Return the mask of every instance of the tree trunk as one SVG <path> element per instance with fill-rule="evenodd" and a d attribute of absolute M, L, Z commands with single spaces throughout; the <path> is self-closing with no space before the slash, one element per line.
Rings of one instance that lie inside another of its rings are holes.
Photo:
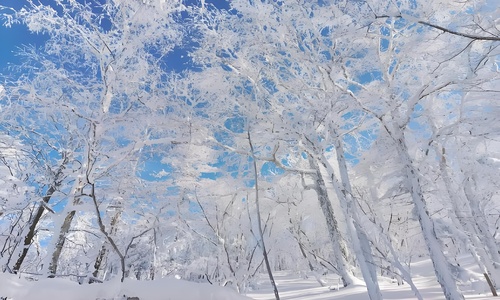
<path fill-rule="evenodd" d="M 97 198 L 95 192 L 95 183 L 89 183 L 91 187 L 91 193 L 90 195 L 92 199 L 94 207 L 96 213 L 97 223 L 101 232 L 106 238 L 106 239 L 110 244 L 117 255 L 119 256 L 121 269 L 121 282 L 123 282 L 127 271 L 125 265 L 125 257 L 121 251 L 118 248 L 114 240 L 106 230 L 101 217 L 100 212 L 99 206 L 97 202 Z"/>
<path fill-rule="evenodd" d="M 296 237 L 297 244 L 298 242 L 299 249 L 302 255 L 307 262 L 310 270 L 314 275 L 315 278 L 322 288 L 323 286 L 324 288 L 325 284 L 318 273 L 315 268 L 312 264 L 310 259 L 305 251 L 304 246 L 301 241 L 297 238 Z"/>
<path fill-rule="evenodd" d="M 22 237 L 23 227 L 18 225 L 22 220 L 24 209 L 28 208 L 25 207 L 18 215 L 15 221 L 11 223 L 9 229 L 7 233 L 9 237 L 5 239 L 4 244 L 0 252 L 0 258 L 6 257 L 5 263 L 1 259 L 1 272 L 7 271 L 10 273 L 14 273 L 12 269 L 9 266 L 12 259 L 17 254 L 16 249 L 22 241 L 21 235 Z M 30 215 L 34 212 L 30 211 Z M 16 227 L 19 230 L 15 231 Z"/>
<path fill-rule="evenodd" d="M 271 284 L 272 285 L 275 297 L 276 300 L 280 299 L 279 293 L 276 285 L 268 257 L 264 241 L 264 234 L 262 229 L 262 225 L 260 211 L 259 197 L 258 176 L 258 172 L 256 158 L 255 158 L 253 145 L 251 140 L 250 129 L 247 132 L 253 163 L 255 183 L 255 190 L 256 194 L 255 199 L 256 206 L 257 220 L 259 235 L 259 239 L 260 239 L 259 243 L 261 247 L 266 267 Z"/>
<path fill-rule="evenodd" d="M 371 249 L 365 247 L 370 243 L 362 240 L 367 238 L 361 234 L 362 230 L 359 224 L 355 200 L 352 193 L 348 192 L 344 186 L 338 181 L 333 168 L 324 154 L 311 139 L 305 137 L 305 141 L 309 144 L 315 157 L 322 165 L 326 170 L 331 181 L 339 202 L 341 209 L 346 221 L 347 237 L 349 237 L 364 280 L 366 284 L 368 293 L 371 300 L 381 300 L 382 297 L 375 273 L 375 280 L 372 276 L 373 274 L 373 270 L 370 265 L 370 257 L 366 257 L 365 252 L 371 254 Z M 336 147 L 342 147 L 339 141 Z M 339 158 L 339 153 L 337 153 L 337 158 Z"/>
<path fill-rule="evenodd" d="M 92 274 L 92 275 L 94 278 L 98 278 L 99 272 L 102 266 L 102 263 L 105 257 L 106 257 L 107 249 L 104 242 L 101 248 L 97 257 L 96 258 L 94 265 L 94 270 Z"/>
<path fill-rule="evenodd" d="M 150 279 L 152 280 L 156 279 L 155 278 L 157 267 L 157 234 L 156 229 L 153 229 L 153 246 L 152 263 L 150 267 Z M 208 276 L 208 273 L 207 275 L 207 279 L 210 283 Z"/>
<path fill-rule="evenodd" d="M 376 268 L 374 262 L 372 253 L 370 243 L 364 231 L 360 226 L 358 211 L 354 196 L 352 193 L 352 188 L 348 172 L 346 159 L 345 158 L 343 143 L 342 137 L 338 135 L 336 129 L 332 127 L 332 131 L 337 137 L 334 141 L 335 151 L 340 173 L 340 177 L 342 185 L 345 191 L 350 194 L 354 202 L 351 204 L 352 208 L 352 212 L 356 223 L 358 227 L 357 231 L 363 252 L 367 261 L 370 272 L 371 277 L 373 282 L 375 286 L 375 292 L 380 294 L 380 289 L 378 283 Z"/>
<path fill-rule="evenodd" d="M 79 197 L 83 189 L 83 184 L 80 179 L 77 186 L 75 186 L 73 194 L 73 200 L 70 206 L 66 204 L 65 211 L 68 211 L 64 220 L 60 228 L 58 233 L 58 237 L 49 265 L 49 277 L 53 277 L 56 275 L 59 259 L 63 248 L 65 243 L 66 237 L 71 227 L 74 218 L 76 213 L 74 206 L 80 202 Z"/>
<path fill-rule="evenodd" d="M 43 203 L 38 207 L 37 211 L 30 224 L 28 232 L 25 237 L 23 246 L 24 245 L 23 249 L 12 270 L 16 274 L 20 269 L 23 262 L 28 252 L 30 246 L 36 233 L 36 229 L 38 224 L 45 209 Z M 42 200 L 44 203 L 48 203 L 56 190 L 57 185 L 51 186 Z"/>
<path fill-rule="evenodd" d="M 317 162 L 309 155 L 309 161 L 312 168 L 316 170 L 316 174 L 314 176 L 315 184 L 315 188 L 318 198 L 319 203 L 326 221 L 330 241 L 332 245 L 336 265 L 344 287 L 345 287 L 353 283 L 352 278 L 347 269 L 347 260 L 344 256 L 340 242 L 341 238 L 337 221 L 333 212 L 333 208 L 327 193 L 326 185 Z"/>
<path fill-rule="evenodd" d="M 352 246 L 364 280 L 367 286 L 368 293 L 371 300 L 381 300 L 382 298 L 376 275 L 373 268 L 374 264 L 371 258 L 371 251 L 369 243 L 360 226 L 357 210 L 356 203 L 351 191 L 344 157 L 343 156 L 343 147 L 339 138 L 334 140 L 334 144 L 336 151 L 341 177 L 345 182 L 340 183 L 335 175 L 334 170 L 322 151 L 318 150 L 314 142 L 306 138 L 307 142 L 309 143 L 318 159 L 326 170 L 330 178 L 341 208 L 346 220 L 347 235 L 351 238 Z"/>
<path fill-rule="evenodd" d="M 418 219 L 434 268 L 435 274 L 440 285 L 447 300 L 455 300 L 464 299 L 458 288 L 449 268 L 449 263 L 442 250 L 434 228 L 434 224 L 426 208 L 426 202 L 422 190 L 419 177 L 418 172 L 414 167 L 408 152 L 407 146 L 404 140 L 402 129 L 396 124 L 394 124 L 396 132 L 389 132 L 396 143 L 396 147 L 399 155 L 402 160 L 406 177 L 406 181 L 415 207 Z"/>
<path fill-rule="evenodd" d="M 346 218 L 347 235 L 351 237 L 352 246 L 364 280 L 367 286 L 368 293 L 371 300 L 381 300 L 382 298 L 379 286 L 377 281 L 373 279 L 372 274 L 373 269 L 369 265 L 369 258 L 364 254 L 372 251 L 366 248 L 367 244 L 363 239 L 367 237 L 361 235 L 361 229 L 358 223 L 359 222 L 355 208 L 355 201 L 351 193 L 347 192 L 338 181 L 337 177 L 335 176 L 333 168 L 325 157 L 321 154 L 321 162 L 327 170 L 340 203 L 341 208 Z"/>
<path fill-rule="evenodd" d="M 60 230 L 58 240 L 54 251 L 52 255 L 51 261 L 49 267 L 49 277 L 54 277 L 56 274 L 58 263 L 62 250 L 64 246 L 67 234 L 68 233 L 75 215 L 76 211 L 72 209 L 66 216 Z"/>
<path fill-rule="evenodd" d="M 108 252 L 106 245 L 106 242 L 104 242 L 98 255 L 95 260 L 94 267 L 93 277 L 98 278 L 99 272 L 102 266 L 102 263 Z M 112 219 L 110 225 L 111 229 L 110 231 L 112 234 L 116 233 L 116 224 L 118 221 L 121 213 L 121 209 L 115 213 L 115 214 Z"/>

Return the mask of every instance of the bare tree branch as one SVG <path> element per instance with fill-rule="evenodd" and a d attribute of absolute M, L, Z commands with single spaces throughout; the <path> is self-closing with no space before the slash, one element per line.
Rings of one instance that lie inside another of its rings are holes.
<path fill-rule="evenodd" d="M 460 32 L 453 30 L 434 24 L 424 21 L 417 21 L 417 23 L 431 27 L 442 31 L 446 33 L 467 38 L 474 40 L 493 41 L 500 41 L 500 37 L 498 36 L 484 36 L 471 34 Z M 381 16 L 375 15 L 376 19 L 387 18 L 405 18 L 401 15 L 395 16 L 383 15 L 379 15 Z"/>

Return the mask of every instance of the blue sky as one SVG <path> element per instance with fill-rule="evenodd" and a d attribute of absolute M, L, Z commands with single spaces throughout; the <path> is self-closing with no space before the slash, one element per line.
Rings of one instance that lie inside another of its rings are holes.
<path fill-rule="evenodd" d="M 0 17 L 1 22 L 0 31 L 0 73 L 5 75 L 9 73 L 8 65 L 16 65 L 21 62 L 20 58 L 15 54 L 17 49 L 25 45 L 33 45 L 37 47 L 43 46 L 48 37 L 42 34 L 30 33 L 25 24 L 14 24 L 10 27 L 4 26 L 4 20 Z M 186 50 L 192 49 L 193 44 L 189 42 L 181 48 L 176 48 L 168 56 L 168 63 L 167 68 L 171 69 L 178 72 L 190 67 L 190 60 L 186 54 Z M 2 10 L 1 6 L 14 8 L 16 10 L 28 5 L 27 0 L 0 0 L 0 15 L 6 13 L 12 14 L 12 10 Z M 206 0 L 206 4 L 211 4 L 220 9 L 229 9 L 229 1 L 223 0 Z M 51 5 L 56 7 L 55 0 L 34 0 L 39 1 L 43 4 Z M 85 2 L 102 2 L 107 0 L 88 0 Z M 186 3 L 197 3 L 197 0 L 187 0 Z M 77 0 L 81 2 L 86 0 Z"/>
<path fill-rule="evenodd" d="M 10 27 L 5 27 L 2 19 L 2 25 L 0 28 L 0 72 L 5 75 L 9 71 L 7 67 L 13 64 L 15 65 L 20 63 L 20 58 L 14 54 L 18 48 L 28 44 L 37 46 L 38 47 L 42 46 L 47 38 L 47 36 L 40 34 L 34 34 L 30 33 L 24 24 L 14 24 Z M 2 0 L 1 5 L 18 9 L 27 4 L 27 2 L 23 0 Z M 7 10 L 0 10 L 0 13 L 11 13 Z"/>

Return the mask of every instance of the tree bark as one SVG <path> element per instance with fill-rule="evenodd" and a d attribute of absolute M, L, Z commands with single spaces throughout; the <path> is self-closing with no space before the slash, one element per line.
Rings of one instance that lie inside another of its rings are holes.
<path fill-rule="evenodd" d="M 356 204 L 352 193 L 348 192 L 338 180 L 336 176 L 333 168 L 324 154 L 311 139 L 304 137 L 311 148 L 313 154 L 317 157 L 313 157 L 325 168 L 330 179 L 336 194 L 343 214 L 345 218 L 346 224 L 347 235 L 350 239 L 355 256 L 361 270 L 362 275 L 367 287 L 368 294 L 371 300 L 381 300 L 382 296 L 378 284 L 377 280 L 372 278 L 373 270 L 369 264 L 369 257 L 366 257 L 365 252 L 371 252 L 370 248 L 366 249 L 367 242 L 362 240 L 361 229 L 359 225 L 359 221 L 356 210 Z"/>
<path fill-rule="evenodd" d="M 67 234 L 68 233 L 75 215 L 76 211 L 72 209 L 66 216 L 60 230 L 58 240 L 49 265 L 49 277 L 55 277 L 57 269 L 58 263 L 62 250 L 64 246 Z"/>
<path fill-rule="evenodd" d="M 62 225 L 61 225 L 58 236 L 58 239 L 55 245 L 55 248 L 52 254 L 51 260 L 49 264 L 49 277 L 53 277 L 56 275 L 59 259 L 66 240 L 66 238 L 76 213 L 74 206 L 79 203 L 79 197 L 83 189 L 83 185 L 80 180 L 73 194 L 73 201 L 71 206 L 67 204 L 66 210 L 70 210 L 67 213 Z"/>
<path fill-rule="evenodd" d="M 49 188 L 46 194 L 42 199 L 43 203 L 38 207 L 37 211 L 30 224 L 28 232 L 25 237 L 23 245 L 24 245 L 22 252 L 15 264 L 13 268 L 13 272 L 16 273 L 20 270 L 22 264 L 29 250 L 30 245 L 31 245 L 36 234 L 36 229 L 45 209 L 44 204 L 48 204 L 51 198 L 61 184 L 61 179 L 63 176 L 63 172 L 69 159 L 65 152 L 63 152 L 62 157 L 62 161 L 57 170 L 54 176 L 52 184 Z"/>
<path fill-rule="evenodd" d="M 20 269 L 29 250 L 30 245 L 31 245 L 36 234 L 36 229 L 45 209 L 42 203 L 38 208 L 36 213 L 31 222 L 28 232 L 25 237 L 23 245 L 24 245 L 23 249 L 12 270 L 16 274 Z M 57 185 L 51 186 L 42 200 L 44 203 L 48 203 L 56 190 Z"/>
<path fill-rule="evenodd" d="M 309 155 L 310 166 L 318 172 L 314 176 L 315 184 L 315 188 L 318 198 L 319 203 L 326 221 L 329 238 L 333 248 L 333 253 L 338 271 L 343 283 L 344 288 L 345 287 L 353 283 L 352 277 L 347 270 L 347 260 L 344 256 L 340 242 L 341 240 L 341 236 L 338 228 L 338 224 L 334 214 L 331 202 L 327 193 L 326 185 L 317 162 Z"/>
<path fill-rule="evenodd" d="M 107 252 L 107 248 L 106 248 L 105 244 L 103 244 L 95 261 L 94 266 L 94 270 L 92 274 L 92 275 L 94 278 L 98 278 L 99 272 L 101 268 L 102 264 Z"/>

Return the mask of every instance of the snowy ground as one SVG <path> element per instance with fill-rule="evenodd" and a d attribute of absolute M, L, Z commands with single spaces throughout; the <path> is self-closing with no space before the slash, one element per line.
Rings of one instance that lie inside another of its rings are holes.
<path fill-rule="evenodd" d="M 365 287 L 362 282 L 358 282 L 354 286 L 346 288 L 341 288 L 339 291 L 331 289 L 336 289 L 338 281 L 336 277 L 326 277 L 326 281 L 330 286 L 321 288 L 313 276 L 306 279 L 301 279 L 296 275 L 284 272 L 277 272 L 275 276 L 280 294 L 280 298 L 284 300 L 290 299 L 299 300 L 324 300 L 328 299 L 343 300 L 360 300 L 369 299 Z M 430 260 L 423 260 L 411 265 L 411 271 L 414 276 L 413 280 L 425 300 L 440 300 L 444 299 L 441 289 L 435 279 Z M 471 259 L 467 258 L 462 258 L 460 263 L 468 271 L 462 276 L 467 276 L 468 280 L 467 284 L 461 284 L 460 288 L 465 295 L 467 299 L 475 300 L 492 299 L 491 294 L 481 275 L 474 271 Z M 388 279 L 381 278 L 379 283 L 381 288 L 384 299 L 398 300 L 409 299 L 417 299 L 408 284 L 400 286 Z M 272 290 L 264 276 L 259 283 L 258 290 L 249 293 L 246 295 L 256 300 L 275 299 Z"/>
<path fill-rule="evenodd" d="M 26 280 L 13 275 L 0 273 L 0 297 L 7 297 L 14 300 L 52 300 L 56 299 L 77 300 L 125 299 L 119 296 L 125 295 L 137 297 L 141 300 L 240 300 L 249 298 L 236 294 L 232 289 L 205 284 L 199 284 L 173 279 L 163 279 L 152 281 L 141 281 L 127 280 L 122 284 L 118 281 L 112 281 L 102 284 L 80 285 L 65 279 L 45 279 L 35 282 Z M 360 281 L 351 287 L 336 290 L 338 279 L 334 276 L 329 276 L 325 278 L 330 286 L 321 287 L 312 275 L 307 278 L 290 272 L 277 272 L 275 275 L 280 293 L 281 299 L 310 300 L 324 300 L 328 299 L 345 300 L 358 300 L 369 299 L 365 288 Z M 436 282 L 433 274 L 431 262 L 426 259 L 412 265 L 411 271 L 414 276 L 414 282 L 425 300 L 437 300 L 443 299 L 441 290 Z M 461 258 L 460 263 L 467 271 L 461 275 L 467 281 L 459 286 L 468 300 L 492 299 L 486 285 L 479 274 L 475 271 L 470 258 Z M 402 300 L 407 299 L 416 299 L 408 284 L 400 286 L 390 280 L 381 279 L 380 284 L 384 299 Z M 273 293 L 266 277 L 262 276 L 253 290 L 246 295 L 254 300 L 274 299 Z"/>
<path fill-rule="evenodd" d="M 118 280 L 109 281 L 102 284 L 90 284 L 78 285 L 77 283 L 64 279 L 57 278 L 53 279 L 45 279 L 35 282 L 30 282 L 22 278 L 18 278 L 14 275 L 0 273 L 0 297 L 7 297 L 7 299 L 20 300 L 115 300 L 127 299 L 123 295 L 130 297 L 136 297 L 143 300 L 248 300 L 248 298 L 240 295 L 230 289 L 212 285 L 195 283 L 174 279 L 161 279 L 153 281 L 146 281 L 126 280 L 123 284 Z"/>

